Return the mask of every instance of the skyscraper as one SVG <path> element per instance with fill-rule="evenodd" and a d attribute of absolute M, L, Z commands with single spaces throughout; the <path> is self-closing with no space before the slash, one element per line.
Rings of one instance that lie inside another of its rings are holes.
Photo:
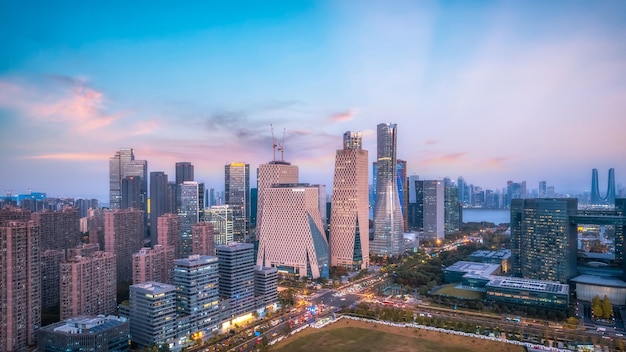
<path fill-rule="evenodd" d="M 313 278 L 323 277 L 328 279 L 329 271 L 329 257 L 328 246 L 319 210 L 319 188 L 308 184 L 273 184 L 273 186 L 263 189 L 263 203 L 259 217 L 260 221 L 258 226 L 259 243 L 257 265 L 266 267 L 275 265 L 279 270 L 302 276 Z"/>
<path fill-rule="evenodd" d="M 258 191 L 257 214 L 257 239 L 260 236 L 259 231 L 262 221 L 261 214 L 263 210 L 264 194 L 265 190 L 269 188 L 274 184 L 281 184 L 298 183 L 298 168 L 296 165 L 292 165 L 288 162 L 282 161 L 273 161 L 268 163 L 260 165 L 257 171 L 257 185 Z"/>
<path fill-rule="evenodd" d="M 178 197 L 180 206 L 179 207 L 178 214 L 181 220 L 181 235 L 180 240 L 181 256 L 185 257 L 191 254 L 192 248 L 191 227 L 199 222 L 199 201 L 198 197 L 199 193 L 199 186 L 198 182 L 192 181 L 186 181 L 179 185 L 179 195 Z"/>
<path fill-rule="evenodd" d="M 192 226 L 192 254 L 201 255 L 208 255 L 215 256 L 215 239 L 213 230 L 214 226 L 211 222 L 200 222 Z"/>
<path fill-rule="evenodd" d="M 112 210 L 104 212 L 104 248 L 106 252 L 115 253 L 116 259 L 117 283 L 132 282 L 132 255 L 137 252 L 143 247 L 143 212 L 137 209 L 131 208 L 122 210 Z"/>
<path fill-rule="evenodd" d="M 449 235 L 458 232 L 462 223 L 462 209 L 460 201 L 458 195 L 458 187 L 452 184 L 444 185 L 444 207 L 445 235 Z"/>
<path fill-rule="evenodd" d="M 22 222 L 8 221 L 0 226 L 0 351 L 17 351 L 26 350 L 27 346 L 36 344 L 35 330 L 41 326 L 41 290 L 40 238 L 39 227 L 32 221 Z"/>
<path fill-rule="evenodd" d="M 173 256 L 172 260 L 181 257 L 180 238 L 181 230 L 181 221 L 179 216 L 174 214 L 166 213 L 158 218 L 158 233 L 157 235 L 159 244 L 164 246 L 173 248 Z"/>
<path fill-rule="evenodd" d="M 133 276 L 133 284 L 137 284 L 152 281 L 167 283 L 171 282 L 170 275 L 170 269 L 173 269 L 173 260 L 169 262 L 168 258 L 173 258 L 173 254 L 174 248 L 160 245 L 156 245 L 152 248 L 142 248 L 136 253 L 132 254 Z"/>
<path fill-rule="evenodd" d="M 219 275 L 218 258 L 213 256 L 206 256 L 192 255 L 185 259 L 177 259 L 174 263 L 174 284 L 177 294 L 176 307 L 179 318 L 179 336 L 208 336 L 218 329 L 220 322 L 219 288 L 218 279 Z"/>
<path fill-rule="evenodd" d="M 158 218 L 164 214 L 169 212 L 170 208 L 168 193 L 168 176 L 162 171 L 150 172 L 150 236 L 152 245 L 160 244 L 158 241 Z"/>
<path fill-rule="evenodd" d="M 401 212 L 403 219 L 404 229 L 408 231 L 408 220 L 407 216 L 408 210 L 408 187 L 407 183 L 408 179 L 407 172 L 407 161 L 398 159 L 396 162 L 396 178 L 398 193 L 399 203 L 400 201 Z"/>
<path fill-rule="evenodd" d="M 396 124 L 388 124 L 382 123 L 377 126 L 377 163 L 376 198 L 374 214 L 374 238 L 370 248 L 371 253 L 379 255 L 398 255 L 403 253 L 403 221 L 400 202 L 397 192 L 396 162 L 397 128 Z"/>
<path fill-rule="evenodd" d="M 443 240 L 445 236 L 445 195 L 444 182 L 439 180 L 425 180 L 418 184 L 423 184 L 422 194 L 423 196 L 423 229 L 424 233 L 438 240 Z"/>
<path fill-rule="evenodd" d="M 235 162 L 225 165 L 225 204 L 231 206 L 233 211 L 233 232 L 234 240 L 238 242 L 250 242 L 250 176 L 249 165 L 242 162 Z"/>
<path fill-rule="evenodd" d="M 513 199 L 511 205 L 511 223 L 512 265 L 513 273 L 524 278 L 553 281 L 565 283 L 576 275 L 577 247 L 577 227 L 571 223 L 570 217 L 577 215 L 577 199 L 573 198 L 555 199 L 546 199 Z"/>
<path fill-rule="evenodd" d="M 547 185 L 546 181 L 539 181 L 538 196 L 540 198 L 546 197 L 547 195 Z"/>
<path fill-rule="evenodd" d="M 114 314 L 116 310 L 117 296 L 115 254 L 99 251 L 88 257 L 73 257 L 60 264 L 60 295 L 61 299 L 60 310 L 60 318 L 65 319 L 76 316 L 83 315 Z"/>
<path fill-rule="evenodd" d="M 109 205 L 111 209 L 122 209 L 122 183 L 125 178 L 129 176 L 135 176 L 140 177 L 140 210 L 147 212 L 147 161 L 143 160 L 135 160 L 134 149 L 125 148 L 116 152 L 115 156 L 109 159 L 109 175 L 110 203 Z"/>
<path fill-rule="evenodd" d="M 175 180 L 177 186 L 187 181 L 194 181 L 194 166 L 189 162 L 177 162 L 175 165 Z"/>
<path fill-rule="evenodd" d="M 366 268 L 369 264 L 369 238 L 368 195 L 368 152 L 362 149 L 361 133 L 347 131 L 343 136 L 343 149 L 336 151 L 332 199 L 329 243 L 330 251 L 330 262 L 332 266 L 343 266 L 355 270 Z"/>
<path fill-rule="evenodd" d="M 615 183 L 615 177 L 614 168 L 609 169 L 607 188 L 607 191 L 604 197 L 601 196 L 599 191 L 598 172 L 597 168 L 592 170 L 592 177 L 591 200 L 591 204 L 596 205 L 613 205 L 615 201 L 616 192 Z"/>
<path fill-rule="evenodd" d="M 214 243 L 216 245 L 225 245 L 233 241 L 233 212 L 231 207 L 227 205 L 218 205 L 212 206 L 207 210 L 205 221 L 213 225 Z"/>
<path fill-rule="evenodd" d="M 252 312 L 255 308 L 255 296 L 254 273 L 255 260 L 254 255 L 254 248 L 252 244 L 234 242 L 229 244 L 216 247 L 216 252 L 219 262 L 219 294 L 221 299 L 228 300 L 228 305 L 230 308 L 224 318 L 235 318 L 243 314 Z"/>

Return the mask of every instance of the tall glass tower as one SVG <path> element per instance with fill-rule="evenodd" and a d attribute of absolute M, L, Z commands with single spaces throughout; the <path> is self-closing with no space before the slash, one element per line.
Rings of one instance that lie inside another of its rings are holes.
<path fill-rule="evenodd" d="M 377 126 L 377 163 L 376 186 L 376 199 L 374 213 L 374 239 L 371 245 L 370 252 L 379 255 L 400 255 L 403 251 L 403 222 L 402 211 L 398 195 L 397 180 L 397 169 L 396 165 L 397 161 L 397 124 L 383 123 Z"/>
<path fill-rule="evenodd" d="M 249 229 L 250 219 L 250 177 L 249 164 L 241 162 L 234 162 L 229 164 L 225 165 L 225 203 L 231 206 L 233 211 L 233 232 L 234 240 L 238 242 L 250 242 L 250 233 Z"/>
<path fill-rule="evenodd" d="M 130 148 L 125 148 L 116 152 L 115 156 L 109 159 L 110 197 L 110 209 L 122 209 L 122 183 L 125 178 L 131 176 L 140 177 L 140 209 L 147 215 L 147 161 L 143 160 L 135 160 L 134 150 Z"/>

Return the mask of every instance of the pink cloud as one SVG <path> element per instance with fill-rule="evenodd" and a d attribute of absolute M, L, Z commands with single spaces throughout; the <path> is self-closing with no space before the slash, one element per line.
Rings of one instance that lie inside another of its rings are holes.
<path fill-rule="evenodd" d="M 507 168 L 503 163 L 509 159 L 508 157 L 495 157 L 497 158 L 492 158 L 485 161 L 485 163 L 488 167 L 500 170 L 503 170 Z"/>
<path fill-rule="evenodd" d="M 105 160 L 111 157 L 110 153 L 53 153 L 51 154 L 45 154 L 28 157 L 28 159 L 37 159 L 60 160 L 74 161 L 97 160 Z"/>
<path fill-rule="evenodd" d="M 34 119 L 38 122 L 60 122 L 68 125 L 70 131 L 80 133 L 99 129 L 107 126 L 124 115 L 120 113 L 111 114 L 106 111 L 106 98 L 102 92 L 87 86 L 85 81 L 73 79 L 58 80 L 49 78 L 40 85 L 25 83 L 17 83 L 0 79 L 0 106 L 18 111 L 25 117 Z"/>
<path fill-rule="evenodd" d="M 430 158 L 426 159 L 423 163 L 428 165 L 437 164 L 446 164 L 455 163 L 459 161 L 463 156 L 467 154 L 467 152 L 458 152 L 456 153 L 452 153 L 444 155 L 437 156 Z"/>
<path fill-rule="evenodd" d="M 348 110 L 343 112 L 337 113 L 331 116 L 330 116 L 329 120 L 332 122 L 344 122 L 352 120 L 355 116 L 356 114 L 356 110 L 354 109 L 350 109 Z"/>

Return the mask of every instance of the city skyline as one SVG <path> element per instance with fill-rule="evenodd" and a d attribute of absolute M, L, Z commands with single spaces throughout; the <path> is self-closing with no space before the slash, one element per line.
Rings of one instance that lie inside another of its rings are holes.
<path fill-rule="evenodd" d="M 590 3 L 553 2 L 536 4 L 493 2 L 467 3 L 395 2 L 391 5 L 380 2 L 276 2 L 270 3 L 238 2 L 233 4 L 197 3 L 158 8 L 140 2 L 118 6 L 107 4 L 39 4 L 35 13 L 22 4 L 10 3 L 0 5 L 7 18 L 0 26 L 7 54 L 0 58 L 0 139 L 3 152 L 0 158 L 0 192 L 25 193 L 30 189 L 61 197 L 94 198 L 108 202 L 108 161 L 120 148 L 134 148 L 137 159 L 148 161 L 148 172 L 163 171 L 173 179 L 175 162 L 190 161 L 195 167 L 195 179 L 211 188 L 224 189 L 224 166 L 235 159 L 250 164 L 252 180 L 258 166 L 272 160 L 272 124 L 276 141 L 284 147 L 284 159 L 300 166 L 303 182 L 326 184 L 331 193 L 334 157 L 345 131 L 361 131 L 372 164 L 376 144 L 375 125 L 384 122 L 398 123 L 398 158 L 407 161 L 408 175 L 419 175 L 421 179 L 458 178 L 486 189 L 503 189 L 508 181 L 527 181 L 529 190 L 538 188 L 539 180 L 556 187 L 556 193 L 580 193 L 591 190 L 591 169 L 599 169 L 601 194 L 605 192 L 608 168 L 615 168 L 616 183 L 624 186 L 626 145 L 619 142 L 625 123 L 621 115 L 626 109 L 626 42 L 625 4 L 620 2 Z"/>

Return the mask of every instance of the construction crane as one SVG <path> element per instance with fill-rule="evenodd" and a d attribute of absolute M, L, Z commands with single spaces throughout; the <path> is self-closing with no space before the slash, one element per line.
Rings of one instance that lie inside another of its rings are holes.
<path fill-rule="evenodd" d="M 285 133 L 286 129 L 284 127 L 283 132 L 283 134 L 281 143 L 282 144 L 278 145 L 278 150 L 280 151 L 281 155 L 281 161 L 284 161 L 284 147 Z"/>

